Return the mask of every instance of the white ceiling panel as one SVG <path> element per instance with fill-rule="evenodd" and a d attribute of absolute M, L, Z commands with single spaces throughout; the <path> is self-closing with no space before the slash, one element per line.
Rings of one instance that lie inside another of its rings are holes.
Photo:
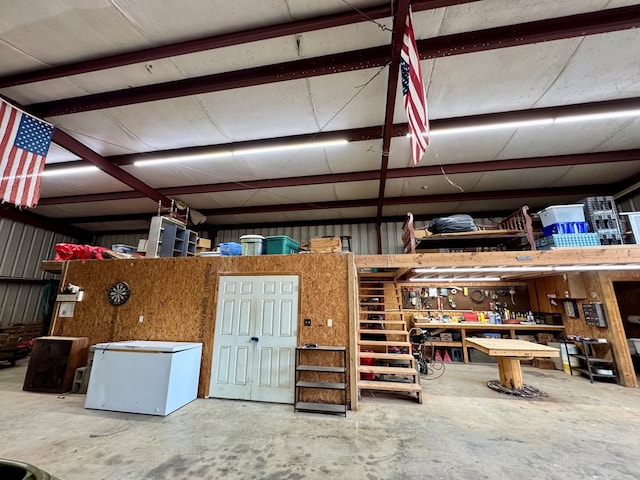
<path fill-rule="evenodd" d="M 41 181 L 41 198 L 74 195 L 84 195 L 89 194 L 131 190 L 131 188 L 106 173 L 97 170 L 92 172 L 80 173 L 62 173 L 51 176 L 44 176 Z"/>
<path fill-rule="evenodd" d="M 574 52 L 571 59 L 558 77 L 535 106 L 541 107 L 562 104 L 569 98 L 581 101 L 595 101 L 619 98 L 634 97 L 640 95 L 640 46 L 640 29 L 622 31 L 584 37 Z M 594 57 L 599 60 L 594 63 Z"/>
<path fill-rule="evenodd" d="M 131 214 L 145 212 L 152 212 L 149 216 L 157 215 L 157 202 L 144 198 L 142 199 L 134 199 L 111 201 L 100 202 L 100 206 L 101 210 L 100 215 L 109 215 L 113 212 L 117 212 L 121 214 Z M 39 206 L 35 209 L 35 213 L 49 217 L 55 218 L 74 217 L 84 217 L 91 216 L 90 212 L 95 206 L 90 203 L 78 203 L 74 204 L 65 204 L 45 206 Z"/>
<path fill-rule="evenodd" d="M 367 126 L 380 138 L 333 147 L 254 154 L 235 154 L 214 159 L 140 167 L 128 165 L 122 168 L 152 189 L 176 188 L 185 192 L 199 185 L 369 172 L 375 180 L 175 196 L 198 210 L 261 207 L 262 213 L 209 217 L 209 226 L 249 223 L 328 222 L 348 219 L 377 220 L 377 207 L 320 209 L 292 211 L 298 205 L 366 199 L 377 202 L 384 164 L 393 169 L 412 167 L 407 137 L 393 137 L 388 153 L 382 149 L 390 66 L 374 68 L 366 56 L 359 57 L 350 71 L 338 72 L 333 55 L 378 46 L 390 49 L 391 32 L 373 22 L 365 21 L 173 57 L 165 57 L 92 72 L 1 88 L 0 93 L 24 105 L 148 85 L 161 94 L 166 82 L 225 72 L 235 82 L 234 89 L 148 102 L 133 98 L 129 105 L 62 115 L 50 119 L 53 124 L 102 156 L 133 154 L 141 158 L 159 157 L 182 148 L 216 146 L 291 136 L 345 130 L 345 137 Z M 579 155 L 600 151 L 633 157 L 640 148 L 640 115 L 626 118 L 469 132 L 440 133 L 437 120 L 512 111 L 624 99 L 630 106 L 640 105 L 640 37 L 634 12 L 622 30 L 506 48 L 459 54 L 422 61 L 432 124 L 431 143 L 419 167 L 570 154 L 579 157 L 575 166 L 463 174 L 386 178 L 385 198 L 422 197 L 420 202 L 383 207 L 383 216 L 402 217 L 409 209 L 418 215 L 512 210 L 528 202 L 535 208 L 577 200 L 576 195 L 528 198 L 518 192 L 529 189 L 566 188 L 574 192 L 588 186 L 622 190 L 636 182 L 640 161 L 581 165 Z M 161 3 L 151 0 L 60 0 L 56 2 L 22 1 L 0 8 L 0 85 L 6 75 L 189 40 L 257 28 L 382 5 L 376 0 L 298 0 L 213 2 L 206 0 Z M 638 4 L 637 0 L 591 0 L 564 2 L 553 0 L 484 0 L 414 13 L 414 26 L 418 40 L 459 33 L 472 45 L 472 31 Z M 140 228 L 146 221 L 113 221 L 117 215 L 156 213 L 156 201 L 142 199 L 39 206 L 34 212 L 52 218 L 109 216 L 106 220 L 76 225 L 92 230 Z M 43 178 L 41 198 L 110 193 L 115 197 L 132 189 L 104 172 Z M 253 86 L 235 71 L 262 66 L 276 76 L 277 64 L 324 56 L 311 73 L 300 71 L 300 78 Z M 78 160 L 77 155 L 53 145 L 47 164 Z M 400 89 L 396 90 L 394 123 L 407 123 Z M 607 15 L 596 16 L 580 33 L 613 30 L 601 24 Z M 494 191 L 505 191 L 509 199 L 470 201 L 468 194 L 491 197 Z M 448 195 L 446 203 L 426 202 L 430 195 Z M 391 18 L 376 19 L 380 25 L 392 28 Z M 552 26 L 537 33 L 554 35 Z"/>
<path fill-rule="evenodd" d="M 614 6 L 610 0 L 587 0 L 559 2 L 555 0 L 537 0 L 533 3 L 529 0 L 484 0 L 477 2 L 473 2 L 447 8 L 445 17 L 438 34 L 443 35 L 472 31 L 545 19 L 552 17 L 558 17 L 578 14 L 611 7 L 635 4 L 633 0 L 619 0 Z M 421 24 L 421 17 L 426 16 L 429 12 L 419 12 L 414 15 L 416 25 Z M 417 38 L 425 38 L 420 35 L 421 31 L 416 27 Z"/>

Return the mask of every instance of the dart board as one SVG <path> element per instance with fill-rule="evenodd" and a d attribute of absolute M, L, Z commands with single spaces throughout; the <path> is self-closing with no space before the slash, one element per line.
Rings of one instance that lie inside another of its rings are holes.
<path fill-rule="evenodd" d="M 130 296 L 130 290 L 129 285 L 125 282 L 115 282 L 110 288 L 108 294 L 108 299 L 111 304 L 115 306 L 118 306 L 126 303 Z"/>

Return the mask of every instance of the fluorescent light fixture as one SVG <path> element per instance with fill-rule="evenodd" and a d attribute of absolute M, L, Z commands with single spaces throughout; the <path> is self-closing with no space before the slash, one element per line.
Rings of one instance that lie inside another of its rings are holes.
<path fill-rule="evenodd" d="M 611 264 L 607 265 L 577 265 L 559 266 L 553 267 L 554 271 L 605 271 L 628 270 L 640 270 L 640 265 L 628 264 L 622 264 L 618 265 Z"/>
<path fill-rule="evenodd" d="M 48 177 L 64 175 L 72 175 L 77 174 L 92 173 L 98 171 L 98 167 L 94 166 L 86 166 L 82 167 L 73 167 L 42 171 L 41 177 Z"/>
<path fill-rule="evenodd" d="M 640 109 L 631 109 L 627 110 L 622 110 L 598 113 L 590 113 L 552 117 L 536 119 L 505 122 L 490 123 L 479 125 L 471 125 L 458 127 L 444 128 L 440 128 L 436 127 L 431 130 L 430 135 L 445 135 L 450 134 L 479 132 L 498 129 L 506 129 L 548 125 L 599 120 L 611 119 L 640 116 Z M 411 135 L 407 133 L 407 138 Z"/>
<path fill-rule="evenodd" d="M 134 166 L 151 166 L 160 164 L 175 163 L 202 160 L 216 159 L 217 158 L 228 157 L 232 155 L 232 151 L 223 151 L 214 153 L 189 155 L 159 158 L 155 159 L 139 160 L 134 162 Z"/>
<path fill-rule="evenodd" d="M 309 142 L 296 144 L 267 147 L 261 147 L 242 149 L 234 150 L 232 155 L 247 155 L 263 153 L 268 153 L 293 150 L 328 147 L 342 145 L 349 143 L 347 140 L 343 139 L 336 140 L 315 142 Z"/>
<path fill-rule="evenodd" d="M 640 109 L 624 110 L 590 114 L 584 114 L 561 116 L 555 118 L 553 123 L 565 123 L 587 121 L 621 118 L 636 116 L 640 115 Z"/>
<path fill-rule="evenodd" d="M 142 159 L 134 162 L 134 166 L 151 166 L 161 164 L 213 159 L 226 157 L 230 157 L 236 155 L 247 155 L 263 153 L 269 153 L 304 149 L 328 147 L 349 144 L 348 140 L 344 139 L 337 140 L 310 142 L 286 145 L 276 145 L 268 147 L 259 147 L 224 151 L 206 154 L 208 153 L 189 155 L 146 159 Z"/>
<path fill-rule="evenodd" d="M 552 271 L 554 267 L 548 266 L 531 266 L 515 267 L 502 266 L 498 267 L 478 267 L 442 268 L 438 267 L 430 268 L 423 268 L 413 269 L 413 273 L 480 273 L 503 272 L 539 272 Z"/>
<path fill-rule="evenodd" d="M 446 278 L 412 278 L 408 281 L 417 282 L 428 282 L 432 283 L 437 282 L 493 282 L 502 281 L 501 277 L 461 277 L 457 278 L 450 277 Z"/>
<path fill-rule="evenodd" d="M 553 118 L 541 118 L 543 119 L 528 120 L 478 125 L 473 125 L 461 127 L 443 128 L 442 129 L 434 128 L 430 133 L 434 135 L 444 135 L 464 132 L 469 133 L 499 129 L 516 128 L 536 126 L 550 125 L 554 123 Z"/>

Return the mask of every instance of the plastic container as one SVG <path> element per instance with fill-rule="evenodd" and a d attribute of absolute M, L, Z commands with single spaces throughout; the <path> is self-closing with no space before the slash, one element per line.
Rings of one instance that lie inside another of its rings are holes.
<path fill-rule="evenodd" d="M 584 209 L 582 204 L 574 204 L 570 205 L 561 205 L 551 206 L 541 210 L 538 214 L 542 223 L 543 227 L 558 223 L 573 222 L 585 222 Z"/>
<path fill-rule="evenodd" d="M 264 253 L 265 239 L 262 235 L 245 235 L 240 237 L 241 244 L 242 248 L 242 256 L 248 256 L 261 255 Z"/>
<path fill-rule="evenodd" d="M 555 247 L 572 247 L 595 246 L 601 245 L 600 237 L 598 233 L 580 233 L 576 234 L 553 234 L 547 237 L 540 238 L 535 241 L 536 249 L 541 250 L 546 250 Z"/>
<path fill-rule="evenodd" d="M 542 228 L 545 237 L 555 234 L 567 234 L 588 233 L 589 226 L 588 222 L 564 222 L 560 223 L 555 223 Z"/>
<path fill-rule="evenodd" d="M 266 254 L 270 255 L 277 254 L 291 254 L 298 253 L 299 249 L 299 243 L 287 236 L 270 236 L 266 238 Z"/>
<path fill-rule="evenodd" d="M 233 242 L 227 242 L 219 244 L 220 256 L 238 256 L 242 254 L 242 248 L 241 244 Z"/>

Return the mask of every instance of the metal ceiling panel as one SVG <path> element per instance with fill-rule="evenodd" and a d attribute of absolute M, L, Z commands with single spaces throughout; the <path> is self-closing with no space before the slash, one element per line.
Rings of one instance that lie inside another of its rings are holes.
<path fill-rule="evenodd" d="M 98 170 L 92 172 L 68 174 L 64 175 L 60 174 L 53 176 L 43 176 L 41 183 L 41 196 L 44 198 L 48 197 L 98 193 L 114 191 L 126 191 L 131 189 L 126 185 L 103 172 Z"/>
<path fill-rule="evenodd" d="M 497 157 L 503 159 L 527 156 L 545 156 L 553 154 L 570 154 L 592 152 L 608 150 L 623 150 L 636 148 L 640 147 L 640 138 L 637 134 L 640 123 L 640 119 L 636 118 L 584 121 L 556 124 L 548 126 L 527 127 L 518 129 L 505 145 Z"/>
<path fill-rule="evenodd" d="M 92 216 L 91 212 L 95 212 L 96 218 L 103 215 L 120 214 L 126 214 L 144 212 L 150 212 L 150 216 L 157 215 L 157 204 L 151 200 L 146 198 L 140 199 L 134 199 L 115 201 L 100 202 L 98 207 L 85 203 L 44 206 L 38 206 L 33 212 L 40 215 L 53 218 L 80 217 Z"/>
<path fill-rule="evenodd" d="M 100 67 L 101 56 L 165 46 L 175 42 L 261 28 L 266 39 L 274 31 L 278 37 L 172 57 L 139 62 L 130 65 L 2 89 L 1 93 L 26 104 L 116 90 L 128 106 L 112 107 L 119 98 L 83 99 L 84 107 L 104 109 L 50 118 L 57 126 L 104 157 L 255 140 L 371 126 L 382 134 L 389 69 L 367 68 L 391 58 L 390 33 L 367 21 L 323 29 L 302 29 L 296 35 L 277 25 L 321 15 L 354 12 L 343 0 L 270 2 L 243 0 L 216 5 L 204 0 L 188 0 L 160 5 L 146 0 L 61 0 L 53 5 L 27 0 L 9 9 L 0 7 L 0 75 L 93 58 Z M 596 10 L 637 4 L 637 1 L 486 0 L 426 11 L 427 2 L 415 1 L 414 28 L 428 54 L 451 55 L 424 61 L 431 120 L 636 97 L 640 97 L 640 57 L 633 47 L 640 44 L 640 29 L 634 29 L 638 8 L 608 16 Z M 408 209 L 433 212 L 515 208 L 528 198 L 525 192 L 493 193 L 507 189 L 539 189 L 529 194 L 536 208 L 547 201 L 543 189 L 555 186 L 573 192 L 570 196 L 554 190 L 553 202 L 571 201 L 582 186 L 625 181 L 632 183 L 640 168 L 637 161 L 519 170 L 517 162 L 508 162 L 514 171 L 489 172 L 499 166 L 488 162 L 487 172 L 391 178 L 382 192 L 370 175 L 366 181 L 327 179 L 332 183 L 318 184 L 321 175 L 381 170 L 378 177 L 387 178 L 386 161 L 391 169 L 410 167 L 407 138 L 394 137 L 385 153 L 380 139 L 357 142 L 338 148 L 228 157 L 210 161 L 142 168 L 129 165 L 123 169 L 153 189 L 175 187 L 174 193 L 199 210 L 222 209 L 209 223 L 256 222 L 325 221 L 385 215 L 404 215 Z M 420 167 L 640 148 L 637 118 L 447 135 L 432 132 L 430 146 Z M 156 202 L 142 198 L 123 200 L 102 193 L 132 192 L 128 187 L 102 173 L 86 176 L 44 177 L 42 197 L 97 195 L 87 202 L 39 206 L 34 212 L 53 218 L 106 216 L 106 222 L 75 223 L 94 230 L 138 228 L 145 220 L 114 221 L 120 215 L 155 212 Z M 160 83 L 225 72 L 224 80 L 206 79 L 228 90 L 195 95 L 212 84 L 188 83 L 181 93 L 186 97 L 137 103 L 146 98 L 167 98 L 176 86 Z M 261 180 L 259 189 L 190 194 L 189 186 Z M 566 30 L 555 17 L 592 11 L 577 28 Z M 400 92 L 395 97 L 395 136 L 406 120 Z M 53 146 L 48 163 L 74 160 L 74 154 Z M 475 46 L 470 32 L 504 25 L 493 38 L 490 31 L 478 36 L 484 40 Z M 628 30 L 549 41 L 567 30 L 569 35 L 591 34 L 617 28 Z M 352 6 L 390 8 L 375 0 L 352 1 Z M 375 47 L 366 58 L 340 54 Z M 531 32 L 514 24 L 542 20 Z M 347 72 L 335 73 L 335 57 L 349 67 Z M 459 33 L 459 37 L 429 43 L 428 39 Z M 540 43 L 503 48 L 515 43 L 534 39 Z M 508 38 L 511 24 L 524 38 Z M 282 204 L 298 211 L 270 212 Z M 269 181 L 291 177 L 283 187 Z M 391 26 L 391 19 L 376 16 L 380 24 Z M 236 70 L 265 66 L 248 74 Z M 481 45 L 493 50 L 471 53 Z M 276 82 L 249 87 L 238 87 L 266 81 Z M 310 203 L 324 207 L 306 211 Z M 295 61 L 294 67 L 274 64 Z M 376 210 L 378 197 L 382 199 L 382 210 Z M 154 87 L 143 91 L 134 88 L 143 85 Z M 496 194 L 514 198 L 496 199 Z"/>
<path fill-rule="evenodd" d="M 594 101 L 606 99 L 634 97 L 640 95 L 640 49 L 636 46 L 640 45 L 640 29 L 632 29 L 584 37 L 573 53 L 571 59 L 556 80 L 545 92 L 535 106 L 541 107 L 565 103 L 567 98 L 576 99 L 583 101 Z M 594 58 L 599 60 L 594 64 Z"/>
<path fill-rule="evenodd" d="M 445 17 L 439 24 L 439 34 L 444 35 L 527 22 L 541 20 L 548 18 L 572 15 L 594 11 L 606 8 L 611 8 L 636 4 L 634 0 L 618 0 L 614 2 L 606 0 L 587 0 L 559 2 L 555 0 L 537 0 L 533 3 L 529 0 L 484 0 L 480 2 L 464 4 L 447 8 Z M 417 38 L 425 38 L 423 31 L 420 26 L 429 21 L 423 20 L 431 13 L 428 11 L 416 13 L 414 22 Z"/>

